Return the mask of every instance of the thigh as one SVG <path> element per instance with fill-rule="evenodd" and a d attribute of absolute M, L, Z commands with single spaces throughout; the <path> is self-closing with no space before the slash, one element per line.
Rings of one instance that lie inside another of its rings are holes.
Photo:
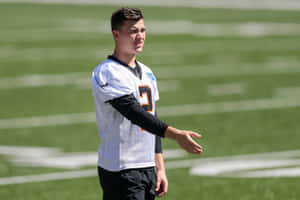
<path fill-rule="evenodd" d="M 156 176 L 154 168 L 131 169 L 118 172 L 110 172 L 99 167 L 98 170 L 100 183 L 103 190 L 103 200 L 155 200 L 155 190 Z"/>
<path fill-rule="evenodd" d="M 131 170 L 126 170 L 122 171 L 121 176 L 121 188 L 122 200 L 145 200 L 145 190 L 146 188 L 142 178 L 143 176 L 140 171 L 139 169 L 129 169 Z"/>
<path fill-rule="evenodd" d="M 145 200 L 154 200 L 156 196 L 155 188 L 156 186 L 156 172 L 154 168 L 150 168 L 145 171 L 145 178 L 147 181 L 147 187 L 145 195 Z"/>
<path fill-rule="evenodd" d="M 122 199 L 120 193 L 120 174 L 117 172 L 110 172 L 100 167 L 98 167 L 98 172 L 100 184 L 102 188 L 103 196 L 103 200 L 120 200 Z"/>
<path fill-rule="evenodd" d="M 154 167 L 149 167 L 151 168 L 144 168 L 125 171 L 123 175 L 125 184 L 121 184 L 126 187 L 124 188 L 123 188 L 124 199 L 127 200 L 154 200 L 155 198 L 156 173 Z"/>

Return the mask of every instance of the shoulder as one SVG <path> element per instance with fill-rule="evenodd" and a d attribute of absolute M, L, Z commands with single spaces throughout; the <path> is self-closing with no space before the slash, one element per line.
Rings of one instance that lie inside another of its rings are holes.
<path fill-rule="evenodd" d="M 116 63 L 116 62 L 109 59 L 107 59 L 96 67 L 93 72 L 93 76 L 98 78 L 102 80 L 108 80 L 117 78 L 122 76 L 122 67 L 120 67 L 120 64 Z"/>
<path fill-rule="evenodd" d="M 152 81 L 156 81 L 156 80 L 155 76 L 153 72 L 149 67 L 144 64 L 140 62 L 138 62 L 138 63 L 142 69 L 142 70 Z"/>
<path fill-rule="evenodd" d="M 151 72 L 152 74 L 152 71 L 149 67 L 142 63 L 138 61 L 137 61 L 139 65 L 142 69 L 143 70 L 146 72 Z"/>
<path fill-rule="evenodd" d="M 119 64 L 109 59 L 106 60 L 97 66 L 95 68 L 93 72 L 96 73 L 111 72 L 120 71 L 117 69 L 120 69 Z"/>

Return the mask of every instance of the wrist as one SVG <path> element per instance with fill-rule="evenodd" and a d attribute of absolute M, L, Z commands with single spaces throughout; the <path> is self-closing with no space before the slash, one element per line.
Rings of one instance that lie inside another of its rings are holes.
<path fill-rule="evenodd" d="M 177 138 L 181 133 L 179 132 L 181 131 L 173 127 L 169 126 L 168 127 L 165 132 L 165 137 L 168 138 L 175 140 L 177 140 Z"/>
<path fill-rule="evenodd" d="M 166 171 L 165 173 L 165 168 L 163 167 L 156 167 L 156 173 L 164 173 L 165 175 Z"/>

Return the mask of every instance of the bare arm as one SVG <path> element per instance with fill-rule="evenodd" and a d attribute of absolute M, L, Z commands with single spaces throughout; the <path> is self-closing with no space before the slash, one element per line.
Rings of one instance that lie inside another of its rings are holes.
<path fill-rule="evenodd" d="M 168 182 L 165 170 L 163 155 L 162 153 L 156 153 L 155 155 L 156 167 L 157 179 L 156 186 L 155 190 L 158 197 L 160 197 L 166 194 L 168 189 Z"/>

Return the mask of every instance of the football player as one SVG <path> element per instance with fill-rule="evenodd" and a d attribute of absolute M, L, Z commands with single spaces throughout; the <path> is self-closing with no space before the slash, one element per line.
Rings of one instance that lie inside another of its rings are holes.
<path fill-rule="evenodd" d="M 156 115 L 156 103 L 159 99 L 159 96 L 156 79 L 151 69 L 142 63 L 136 60 L 136 54 L 142 52 L 146 36 L 146 29 L 142 13 L 139 9 L 133 8 L 120 8 L 112 14 L 111 21 L 112 34 L 115 42 L 115 48 L 113 54 L 95 68 L 92 75 L 92 87 L 95 105 L 96 119 L 101 142 L 98 152 L 98 172 L 104 200 L 153 200 L 157 196 L 163 196 L 168 191 L 168 182 L 165 170 L 161 144 L 161 138 L 169 138 L 174 140 L 184 149 L 189 153 L 202 154 L 202 147 L 193 140 L 192 137 L 200 138 L 200 134 L 190 131 L 186 131 L 177 129 L 168 125 L 159 119 Z"/>

